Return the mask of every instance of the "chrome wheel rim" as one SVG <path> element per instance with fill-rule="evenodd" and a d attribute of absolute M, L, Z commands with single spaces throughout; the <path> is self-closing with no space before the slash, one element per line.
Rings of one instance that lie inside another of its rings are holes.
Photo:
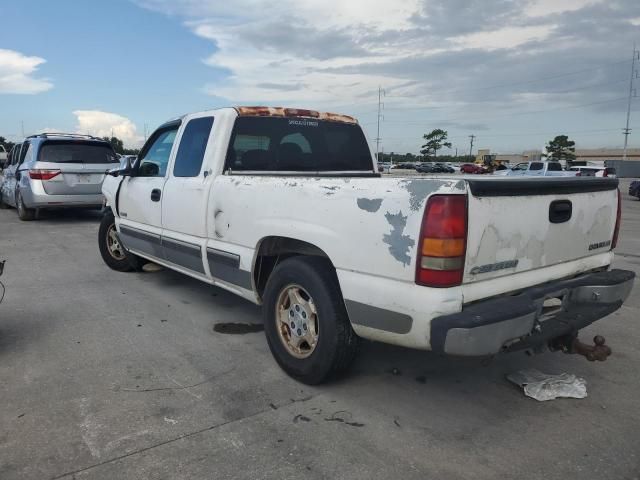
<path fill-rule="evenodd" d="M 304 288 L 295 284 L 291 284 L 281 289 L 276 305 L 276 326 L 280 340 L 290 354 L 296 358 L 305 359 L 312 355 L 318 343 L 319 327 L 317 310 L 312 298 Z"/>
<path fill-rule="evenodd" d="M 109 226 L 106 236 L 107 247 L 110 254 L 113 258 L 119 261 L 124 260 L 126 255 L 124 249 L 123 249 L 117 236 L 117 232 L 114 224 Z"/>

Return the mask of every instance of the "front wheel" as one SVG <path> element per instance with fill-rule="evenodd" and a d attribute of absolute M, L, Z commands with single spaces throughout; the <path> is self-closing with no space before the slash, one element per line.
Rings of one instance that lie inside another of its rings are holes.
<path fill-rule="evenodd" d="M 291 257 L 278 264 L 269 279 L 264 294 L 264 307 L 263 311 L 266 336 L 271 352 L 282 369 L 293 378 L 308 384 L 318 384 L 326 380 L 331 376 L 342 372 L 349 367 L 357 353 L 358 339 L 351 326 L 341 293 L 335 271 L 326 259 L 315 257 Z"/>
<path fill-rule="evenodd" d="M 118 237 L 113 212 L 105 214 L 100 224 L 99 231 L 99 248 L 103 261 L 111 268 L 116 271 L 125 272 L 133 271 L 139 269 L 141 262 L 138 257 L 126 251 L 123 246 Z"/>

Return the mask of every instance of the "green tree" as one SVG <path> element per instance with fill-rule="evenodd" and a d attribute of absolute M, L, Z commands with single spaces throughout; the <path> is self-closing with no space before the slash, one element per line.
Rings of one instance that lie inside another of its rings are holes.
<path fill-rule="evenodd" d="M 569 139 L 567 135 L 558 135 L 552 140 L 548 142 L 544 156 L 551 160 L 557 161 L 564 160 L 567 162 L 567 166 L 570 166 L 571 162 L 576 159 L 575 152 L 575 142 Z"/>
<path fill-rule="evenodd" d="M 431 155 L 436 159 L 438 150 L 444 147 L 451 148 L 452 144 L 447 141 L 448 135 L 447 131 L 440 129 L 435 129 L 428 133 L 423 135 L 423 139 L 425 140 L 425 144 L 421 148 L 420 152 L 423 156 L 428 157 Z"/>
<path fill-rule="evenodd" d="M 116 137 L 103 137 L 103 139 L 111 144 L 115 152 L 120 154 L 124 154 L 124 148 L 123 141 L 120 139 Z"/>
<path fill-rule="evenodd" d="M 9 152 L 13 147 L 15 145 L 14 142 L 12 142 L 8 141 L 5 137 L 1 136 L 0 137 L 0 145 L 3 145 L 6 151 Z"/>

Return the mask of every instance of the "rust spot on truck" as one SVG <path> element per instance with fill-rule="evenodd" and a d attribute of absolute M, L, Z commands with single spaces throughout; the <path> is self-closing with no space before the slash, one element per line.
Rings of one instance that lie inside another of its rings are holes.
<path fill-rule="evenodd" d="M 415 241 L 408 235 L 403 235 L 404 230 L 407 222 L 408 216 L 402 214 L 400 210 L 396 215 L 389 212 L 385 213 L 385 218 L 391 226 L 391 233 L 383 235 L 383 242 L 389 245 L 389 251 L 394 258 L 405 266 L 410 264 L 411 260 L 409 253 L 410 248 L 415 245 Z"/>
<path fill-rule="evenodd" d="M 342 123 L 357 124 L 357 120 L 351 116 L 342 114 L 327 112 L 321 112 L 307 109 L 261 106 L 236 106 L 235 109 L 239 116 L 262 116 L 285 117 L 299 117 L 312 118 L 325 121 L 338 122 Z"/>

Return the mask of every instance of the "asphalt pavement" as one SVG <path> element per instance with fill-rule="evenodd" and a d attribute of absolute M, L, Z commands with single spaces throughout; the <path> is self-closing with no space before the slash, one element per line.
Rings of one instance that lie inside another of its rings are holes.
<path fill-rule="evenodd" d="M 6 292 L 0 313 L 0 479 L 287 479 L 291 478 L 374 479 L 640 479 L 640 330 L 640 281 L 623 308 L 584 331 L 583 340 L 597 333 L 605 336 L 614 353 L 605 363 L 588 363 L 584 358 L 551 352 L 532 357 L 516 353 L 487 360 L 451 358 L 367 342 L 348 377 L 316 388 L 299 384 L 284 374 L 272 359 L 263 332 L 233 333 L 213 326 L 221 322 L 261 324 L 261 309 L 224 291 L 167 270 L 155 273 L 117 273 L 102 262 L 97 249 L 98 212 L 51 212 L 34 222 L 20 222 L 14 210 L 0 210 L 0 259 L 8 259 L 3 278 Z M 571 372 L 587 379 L 588 398 L 536 402 L 504 379 L 506 374 L 531 366 L 548 373 Z M 640 201 L 626 196 L 627 181 L 623 181 L 623 226 L 615 266 L 640 271 Z"/>

